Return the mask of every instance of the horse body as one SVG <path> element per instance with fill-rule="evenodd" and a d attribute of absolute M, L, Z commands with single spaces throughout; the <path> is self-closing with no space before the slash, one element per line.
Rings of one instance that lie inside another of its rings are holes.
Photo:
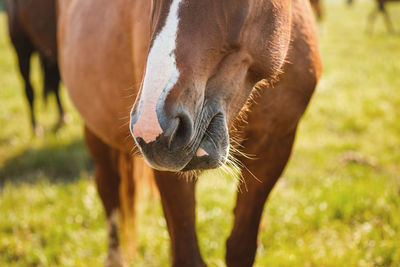
<path fill-rule="evenodd" d="M 124 221 L 132 206 L 135 187 L 132 179 L 133 171 L 144 166 L 129 153 L 135 144 L 151 167 L 159 190 L 172 244 L 173 266 L 205 266 L 200 254 L 195 229 L 195 180 L 187 181 L 178 176 L 181 171 L 215 168 L 228 160 L 229 138 L 237 127 L 241 129 L 243 154 L 237 157 L 252 173 L 243 171 L 243 179 L 247 187 L 247 193 L 238 193 L 234 226 L 227 242 L 227 266 L 251 266 L 254 261 L 257 244 L 258 227 L 266 199 L 283 170 L 290 155 L 298 123 L 307 106 L 319 78 L 321 67 L 313 16 L 308 0 L 213 1 L 167 0 L 141 1 L 119 0 L 112 1 L 102 0 L 71 1 L 60 0 L 59 35 L 60 63 L 64 82 L 86 125 L 86 140 L 95 163 L 97 188 L 104 205 L 109 225 L 114 225 L 115 213 L 121 210 Z M 115 227 L 109 227 L 109 253 L 107 262 L 111 265 L 121 263 Z M 238 117 L 247 117 L 247 125 L 243 126 Z M 250 160 L 244 154 L 256 155 L 257 159 Z M 134 101 L 131 117 L 127 115 Z M 128 138 L 130 129 L 134 138 Z"/>
<path fill-rule="evenodd" d="M 59 96 L 59 85 L 60 77 L 57 60 L 57 28 L 55 2 L 54 0 L 40 0 L 36 1 L 30 0 L 23 1 L 19 0 L 7 0 L 4 5 L 8 15 L 9 34 L 14 47 L 17 53 L 20 71 L 25 83 L 25 91 L 30 107 L 32 126 L 36 129 L 36 120 L 34 114 L 34 96 L 33 89 L 30 82 L 30 60 L 32 53 L 39 52 L 44 74 L 44 94 L 46 97 L 49 92 L 55 92 L 60 115 L 59 123 L 62 123 L 64 119 L 64 113 Z"/>

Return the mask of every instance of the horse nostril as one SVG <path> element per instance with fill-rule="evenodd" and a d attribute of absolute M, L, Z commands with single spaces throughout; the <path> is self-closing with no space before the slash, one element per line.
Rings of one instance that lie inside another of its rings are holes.
<path fill-rule="evenodd" d="M 192 136 L 193 128 L 193 123 L 190 117 L 185 113 L 180 113 L 176 118 L 172 120 L 170 125 L 164 134 L 168 139 L 168 150 L 175 151 L 184 147 L 190 142 Z"/>

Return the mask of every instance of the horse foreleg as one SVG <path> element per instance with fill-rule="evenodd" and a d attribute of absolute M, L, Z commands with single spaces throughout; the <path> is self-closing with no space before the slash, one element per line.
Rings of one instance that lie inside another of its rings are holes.
<path fill-rule="evenodd" d="M 177 267 L 186 266 L 205 266 L 205 264 L 201 257 L 195 230 L 195 181 L 187 181 L 181 177 L 174 173 L 155 171 L 155 175 L 156 183 L 160 193 L 164 214 L 166 219 L 167 225 L 171 240 L 172 255 L 173 261 L 173 266 Z"/>
<path fill-rule="evenodd" d="M 386 26 L 389 33 L 393 33 L 395 32 L 394 29 L 390 16 L 386 9 L 383 9 L 383 14 Z"/>
<path fill-rule="evenodd" d="M 243 189 L 238 191 L 236 206 L 234 210 L 235 219 L 231 234 L 226 243 L 226 262 L 229 267 L 242 267 L 251 266 L 255 259 L 259 226 L 265 202 L 271 190 L 282 173 L 290 156 L 298 124 L 309 102 L 316 85 L 321 68 L 319 58 L 316 50 L 298 49 L 307 47 L 302 40 L 295 40 L 293 44 L 294 49 L 291 56 L 293 64 L 287 65 L 284 71 L 286 75 L 273 87 L 265 87 L 254 105 L 250 109 L 247 120 L 248 124 L 243 129 L 243 140 L 242 144 L 244 154 L 255 155 L 255 160 L 241 155 L 239 159 L 246 168 L 242 170 L 244 182 Z"/>
<path fill-rule="evenodd" d="M 104 207 L 107 221 L 108 241 L 108 253 L 105 266 L 124 266 L 123 258 L 121 255 L 118 234 L 118 215 L 120 207 L 119 189 L 120 185 L 120 177 L 117 166 L 116 153 L 95 135 L 86 127 L 85 130 L 85 140 L 93 159 L 95 167 L 95 180 L 98 193 Z"/>
<path fill-rule="evenodd" d="M 34 92 L 30 80 L 30 66 L 31 56 L 35 49 L 33 45 L 29 39 L 20 23 L 19 19 L 16 12 L 16 3 L 12 1 L 9 1 L 8 5 L 6 5 L 8 12 L 8 25 L 11 41 L 15 49 L 17 56 L 19 69 L 24 82 L 25 95 L 29 105 L 30 116 L 31 124 L 34 134 L 38 134 L 40 129 L 37 127 L 34 112 Z"/>
<path fill-rule="evenodd" d="M 33 88 L 30 81 L 30 64 L 31 56 L 34 50 L 33 46 L 32 46 L 28 40 L 18 39 L 20 40 L 13 40 L 17 55 L 18 59 L 18 64 L 21 75 L 24 81 L 24 85 L 25 95 L 29 105 L 30 117 L 32 127 L 35 134 L 39 134 L 40 130 L 37 125 L 35 116 L 34 111 L 34 93 Z"/>
<path fill-rule="evenodd" d="M 374 11 L 373 9 L 369 15 L 368 14 L 368 19 L 366 31 L 367 33 L 372 34 L 373 32 L 373 28 L 375 23 L 376 17 L 379 11 L 378 9 L 374 9 Z"/>
<path fill-rule="evenodd" d="M 60 127 L 65 121 L 64 110 L 61 102 L 59 93 L 60 85 L 60 75 L 58 66 L 57 62 L 51 62 L 43 56 L 40 57 L 42 64 L 43 68 L 44 80 L 44 87 L 43 92 L 44 90 L 45 101 L 47 98 L 48 93 L 53 92 L 54 92 L 56 98 L 59 115 L 59 119 L 56 128 Z"/>
<path fill-rule="evenodd" d="M 227 249 L 226 256 L 227 267 L 243 267 L 252 266 L 254 261 L 257 247 L 257 239 L 260 221 L 266 200 L 271 190 L 281 174 L 289 158 L 295 134 L 294 131 L 283 136 L 269 136 L 269 142 L 263 145 L 257 144 L 261 150 L 257 155 L 257 160 L 253 160 L 245 158 L 240 159 L 247 169 L 242 170 L 243 180 L 245 189 L 238 193 L 236 206 L 234 210 L 235 219 L 233 229 L 226 245 Z"/>

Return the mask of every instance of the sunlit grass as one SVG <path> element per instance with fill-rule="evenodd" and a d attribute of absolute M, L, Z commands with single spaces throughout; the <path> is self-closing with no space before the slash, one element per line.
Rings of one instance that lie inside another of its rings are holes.
<path fill-rule="evenodd" d="M 294 154 L 286 171 L 271 195 L 262 221 L 256 266 L 399 266 L 400 260 L 400 34 L 388 35 L 381 18 L 377 21 L 374 35 L 365 34 L 366 18 L 373 4 L 359 0 L 351 10 L 340 1 L 331 1 L 326 6 L 327 16 L 320 39 L 325 70 L 317 91 L 300 127 Z M 5 16 L 1 15 L 0 21 L 0 266 L 99 266 L 104 262 L 106 250 L 106 235 L 103 211 L 92 178 L 92 166 L 82 139 L 82 123 L 64 91 L 63 96 L 72 119 L 68 125 L 56 133 L 51 130 L 58 117 L 54 101 L 50 101 L 47 109 L 42 105 L 39 69 L 36 59 L 33 81 L 36 88 L 38 121 L 44 126 L 44 136 L 33 138 L 30 131 L 27 106 L 23 97 L 22 83 L 17 75 L 14 56 L 6 37 Z M 197 214 L 199 240 L 203 256 L 210 266 L 224 266 L 225 241 L 232 226 L 232 213 L 236 191 L 234 178 L 225 176 L 208 175 L 200 178 L 197 191 L 198 207 Z M 170 260 L 168 238 L 160 204 L 145 195 L 139 205 L 138 248 L 133 266 L 168 266 Z M 400 33 L 400 5 L 392 4 L 389 9 L 398 32 Z"/>

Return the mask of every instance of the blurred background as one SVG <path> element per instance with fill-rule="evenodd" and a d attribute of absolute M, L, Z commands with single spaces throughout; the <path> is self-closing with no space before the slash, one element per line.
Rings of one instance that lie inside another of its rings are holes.
<path fill-rule="evenodd" d="M 300 127 L 293 156 L 283 176 L 275 188 L 266 206 L 260 232 L 260 243 L 255 266 L 400 266 L 400 2 L 387 4 L 387 9 L 392 19 L 395 33 L 388 33 L 382 15 L 377 16 L 374 31 L 367 33 L 367 17 L 376 6 L 374 0 L 356 0 L 350 8 L 344 0 L 323 1 L 324 18 L 320 25 L 320 43 L 324 69 L 321 81 Z M 34 56 L 31 80 L 35 89 L 35 108 L 37 119 L 43 130 L 39 136 L 33 136 L 29 118 L 29 110 L 24 94 L 23 83 L 18 72 L 15 55 L 9 40 L 5 13 L 0 12 L 0 266 L 102 266 L 106 255 L 106 231 L 103 210 L 93 182 L 93 167 L 83 140 L 82 121 L 72 105 L 64 87 L 61 96 L 68 116 L 67 124 L 55 132 L 54 125 L 59 116 L 53 94 L 45 106 L 42 96 L 42 79 L 38 57 Z M 236 179 L 216 171 L 199 178 L 197 215 L 199 241 L 203 255 L 209 266 L 224 266 L 225 241 L 230 231 L 236 190 Z M 160 204 L 151 194 L 142 194 L 138 209 L 136 266 L 169 266 L 169 239 Z"/>

